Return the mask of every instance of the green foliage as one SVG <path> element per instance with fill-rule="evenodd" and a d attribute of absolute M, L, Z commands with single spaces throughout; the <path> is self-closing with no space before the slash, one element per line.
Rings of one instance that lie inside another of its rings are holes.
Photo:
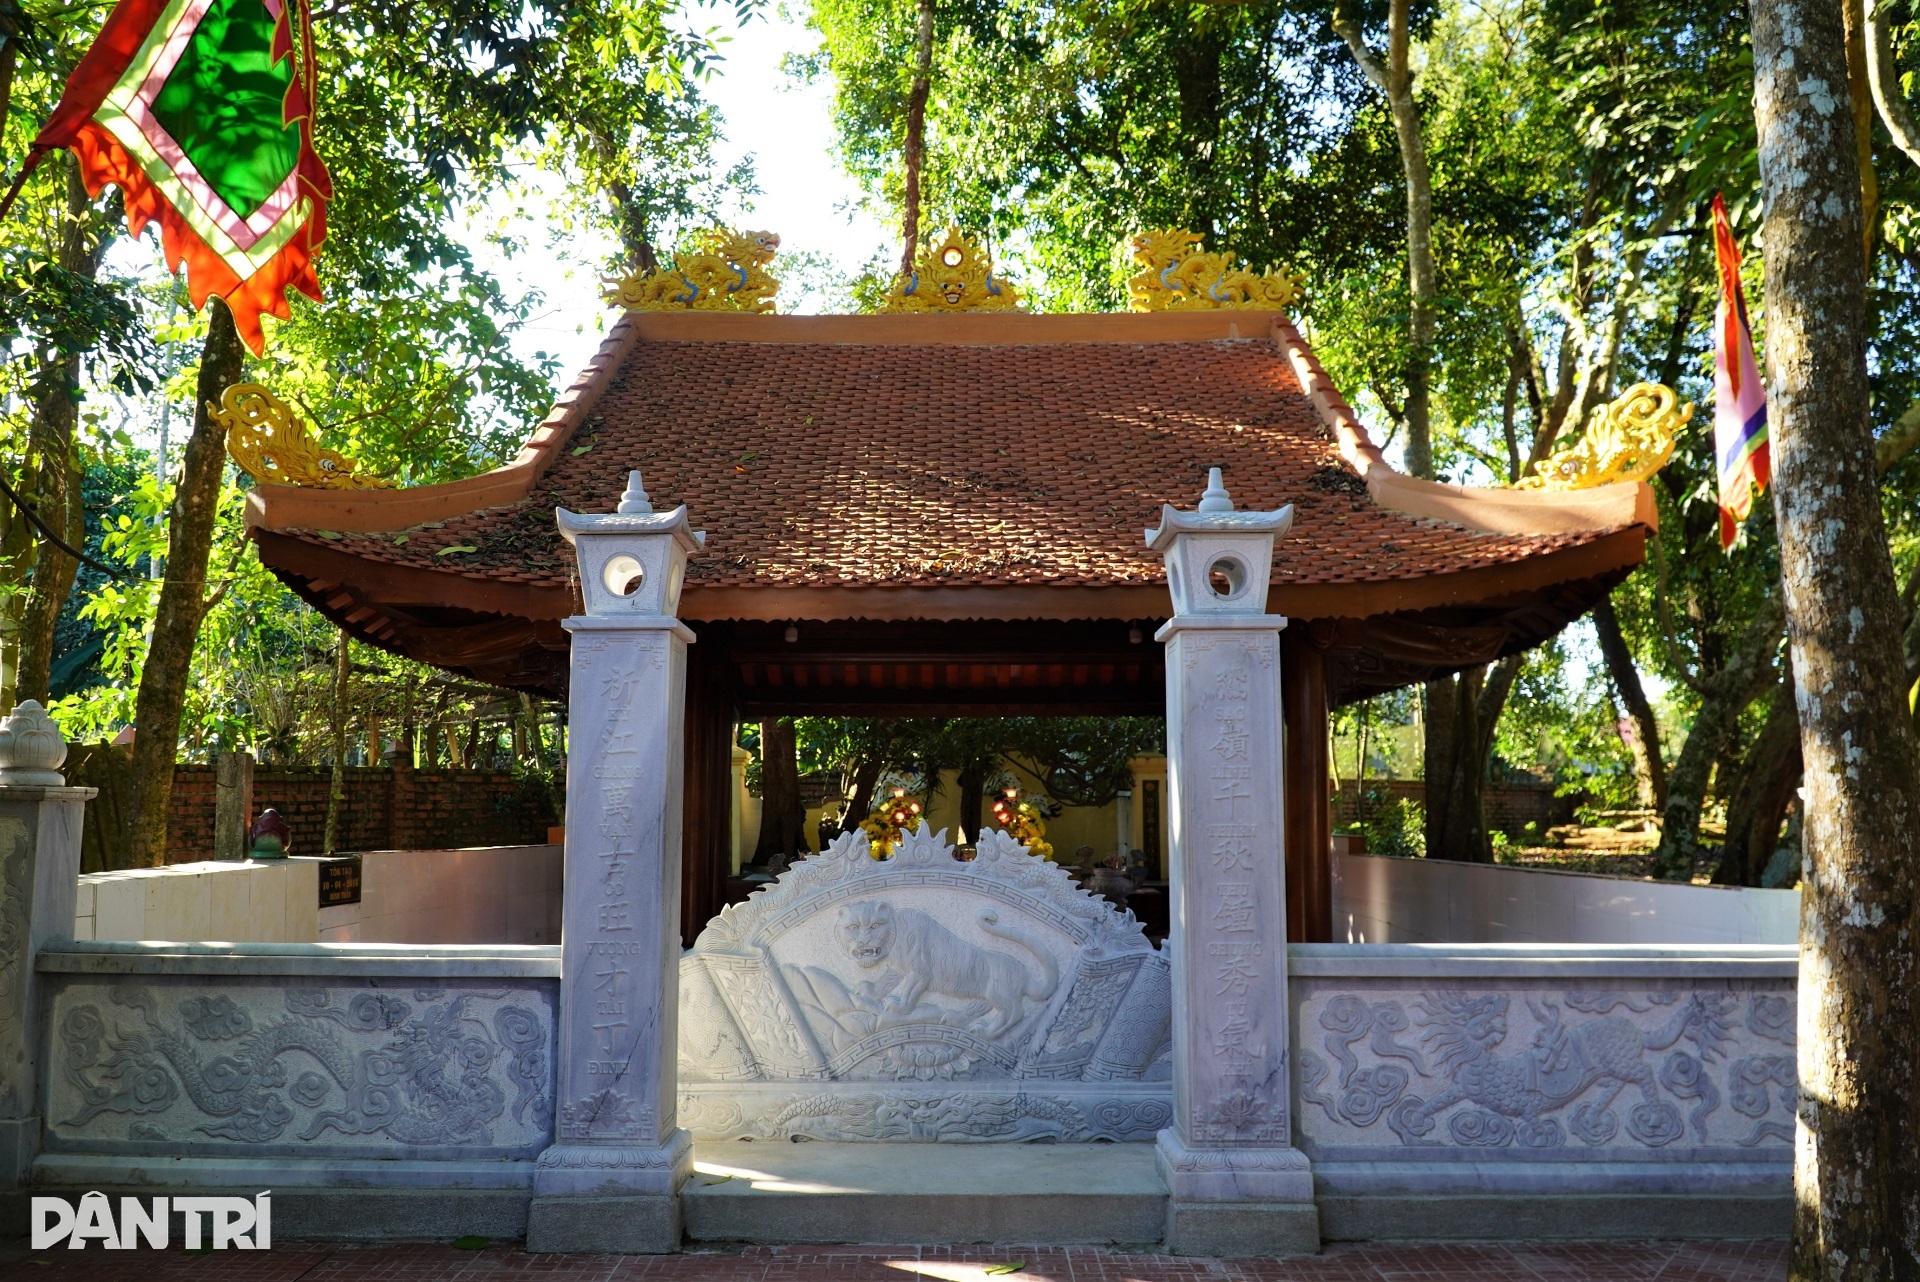
<path fill-rule="evenodd" d="M 1139 756 L 1165 751 L 1163 721 L 1148 717 L 876 718 L 801 717 L 795 723 L 802 774 L 830 768 L 850 777 L 864 764 L 877 764 L 883 774 L 919 781 L 912 791 L 923 794 L 936 786 L 942 770 L 980 771 L 984 778 L 999 770 L 1002 760 L 1014 762 L 1041 779 L 1050 798 L 1064 805 L 1103 806 L 1133 784 L 1128 762 Z"/>
<path fill-rule="evenodd" d="M 694 81 L 714 62 L 713 34 L 688 31 L 660 0 L 433 0 L 427 5 L 378 0 L 317 14 L 320 84 L 316 143 L 335 180 L 327 240 L 316 260 L 325 301 L 292 298 L 292 318 L 269 326 L 268 356 L 247 371 L 305 410 L 327 441 L 375 472 L 413 485 L 455 479 L 510 460 L 551 399 L 558 366 L 545 352 L 523 361 L 512 340 L 543 306 L 539 295 L 512 296 L 485 266 L 466 229 L 483 204 L 510 197 L 529 158 L 561 176 L 569 218 L 644 235 L 656 221 L 703 218 L 716 196 L 705 157 L 716 135 Z M 179 284 L 158 275 L 150 246 L 111 253 L 97 282 L 61 266 L 63 237 L 92 236 L 106 248 L 125 234 L 117 196 L 91 203 L 76 234 L 64 220 L 68 159 L 56 156 L 28 184 L 0 239 L 0 391 L 14 394 L 0 423 L 0 447 L 17 456 L 33 382 L 67 353 L 82 355 L 83 467 L 115 479 L 88 498 L 102 558 L 126 567 L 120 579 L 83 578 L 74 621 L 93 655 L 64 677 L 55 711 L 71 737 L 107 737 L 130 721 L 158 587 L 146 569 L 166 551 L 171 482 L 160 480 L 135 428 L 154 406 L 102 401 L 103 391 L 138 397 L 157 385 L 173 405 L 176 442 L 190 414 L 202 319 L 186 310 Z M 247 744 L 284 763 L 325 760 L 334 629 L 265 572 L 246 545 L 239 504 L 248 481 L 229 472 L 209 566 L 211 604 L 195 652 L 180 740 L 190 756 Z M 506 730 L 527 718 L 511 698 L 372 651 L 357 651 L 349 719 L 357 742 L 391 727 L 457 726 L 445 755 L 509 760 Z M 35 6 L 0 152 L 19 157 L 106 11 Z M 0 601 L 17 619 L 33 542 L 14 538 L 0 548 L 10 559 Z M 547 252 L 494 234 L 487 255 Z M 520 759 L 533 771 L 541 757 L 522 730 Z"/>
<path fill-rule="evenodd" d="M 1421 800 L 1397 795 L 1383 783 L 1362 786 L 1360 797 L 1360 822 L 1357 826 L 1364 835 L 1369 853 L 1407 857 L 1423 856 L 1425 851 L 1425 808 Z"/>

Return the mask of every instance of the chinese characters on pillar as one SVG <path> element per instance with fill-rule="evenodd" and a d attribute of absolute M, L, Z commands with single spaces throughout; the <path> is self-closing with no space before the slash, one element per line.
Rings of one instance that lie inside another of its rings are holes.
<path fill-rule="evenodd" d="M 575 1102 L 564 1105 L 557 1123 L 561 1140 L 649 1141 L 655 1136 L 655 1108 L 628 1092 L 636 1048 L 635 1011 L 650 1006 L 637 991 L 649 967 L 635 964 L 649 949 L 640 939 L 640 914 L 650 909 L 636 893 L 636 866 L 640 859 L 638 816 L 644 808 L 644 754 L 638 722 L 647 712 L 640 704 L 647 681 L 646 667 L 661 667 L 660 638 L 628 638 L 613 642 L 603 637 L 576 642 L 605 665 L 591 684 L 594 705 L 589 714 L 600 730 L 583 741 L 578 759 L 594 762 L 590 771 L 573 773 L 582 805 L 569 816 L 577 826 L 592 825 L 590 902 L 568 922 L 570 928 L 583 927 L 584 938 L 567 937 L 566 946 L 584 965 L 589 1010 L 573 1019 L 587 1024 L 585 1050 L 567 1084 Z M 582 789 L 581 773 L 590 775 L 592 783 Z"/>
<path fill-rule="evenodd" d="M 1277 831 L 1278 813 L 1270 782 L 1256 778 L 1253 763 L 1256 726 L 1254 655 L 1262 643 L 1233 638 L 1196 639 L 1198 650 L 1211 650 L 1212 680 L 1195 688 L 1197 721 L 1192 730 L 1204 762 L 1206 789 L 1198 794 L 1198 865 L 1190 871 L 1197 884 L 1205 956 L 1191 958 L 1207 978 L 1206 1042 L 1196 1049 L 1211 1060 L 1212 1089 L 1192 1095 L 1187 1133 L 1201 1142 L 1269 1143 L 1286 1139 L 1285 1115 L 1278 1092 L 1284 1088 L 1284 1038 L 1270 1037 L 1277 988 L 1268 923 L 1281 919 L 1271 878 L 1274 860 L 1256 858 L 1262 835 Z"/>

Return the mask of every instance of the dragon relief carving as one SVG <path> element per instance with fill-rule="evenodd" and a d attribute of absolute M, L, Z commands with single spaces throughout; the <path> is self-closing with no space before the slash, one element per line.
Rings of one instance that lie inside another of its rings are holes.
<path fill-rule="evenodd" d="M 1302 1051 L 1300 1097 L 1339 1126 L 1367 1129 L 1382 1121 L 1408 1146 L 1442 1144 L 1438 1131 L 1462 1147 L 1560 1148 L 1572 1137 L 1593 1148 L 1627 1140 L 1653 1150 L 1675 1143 L 1691 1130 L 1698 1144 L 1708 1144 L 1708 1123 L 1730 1090 L 1735 1109 L 1751 1119 L 1768 1117 L 1770 1084 L 1785 1083 L 1780 1102 L 1792 1114 L 1792 1056 L 1745 1056 L 1716 1071 L 1733 1040 L 1739 995 L 1729 991 L 1657 992 L 1640 997 L 1614 992 L 1570 992 L 1561 1001 L 1523 999 L 1536 1029 L 1525 1050 L 1499 1054 L 1509 1036 L 1510 994 L 1451 992 L 1426 993 L 1414 1001 L 1411 1018 L 1403 1002 L 1337 994 L 1316 1012 L 1323 1046 L 1339 1068 L 1329 1087 L 1330 1066 L 1312 1051 Z M 1748 1001 L 1747 1023 L 1777 1024 L 1784 997 L 1756 993 Z M 1747 1147 L 1792 1134 L 1790 1126 L 1764 1121 L 1737 1143 Z M 1636 1097 L 1622 1122 L 1613 1105 L 1630 1088 Z M 1655 1014 L 1669 1006 L 1671 1013 L 1644 1024 L 1616 1011 Z M 1570 1021 L 1561 1006 L 1589 1017 Z"/>
<path fill-rule="evenodd" d="M 493 1145 L 495 1127 L 509 1114 L 525 1145 L 537 1141 L 551 1127 L 551 1015 L 546 1010 L 496 1001 L 502 995 L 415 990 L 412 1003 L 388 992 L 359 992 L 339 1006 L 328 988 L 293 988 L 283 992 L 284 1012 L 259 1020 L 228 992 L 199 992 L 180 1001 L 170 1019 L 152 990 L 121 982 L 108 988 L 109 1003 L 134 1017 L 129 1023 L 92 1002 L 71 1002 L 59 1020 L 60 1071 L 73 1096 L 59 1127 L 78 1131 L 105 1115 L 161 1116 L 184 1122 L 195 1135 L 253 1145 L 278 1141 L 304 1113 L 298 1140 L 375 1136 L 389 1144 L 424 1147 Z M 136 1123 L 147 1137 L 183 1139 L 150 1122 Z"/>

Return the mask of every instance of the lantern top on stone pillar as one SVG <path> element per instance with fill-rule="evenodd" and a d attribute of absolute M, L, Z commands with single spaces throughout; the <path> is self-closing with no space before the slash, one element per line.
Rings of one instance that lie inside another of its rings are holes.
<path fill-rule="evenodd" d="M 556 508 L 556 522 L 563 537 L 574 546 L 588 616 L 673 615 L 677 608 L 688 556 L 704 544 L 705 532 L 691 530 L 685 504 L 665 513 L 656 513 L 642 485 L 641 472 L 632 470 L 614 515 L 587 515 Z"/>
<path fill-rule="evenodd" d="M 26 700 L 18 704 L 0 723 L 0 786 L 60 787 L 65 781 L 58 768 L 64 763 L 68 750 L 59 729 L 38 701 Z"/>
<path fill-rule="evenodd" d="M 1148 547 L 1164 555 L 1175 615 L 1265 615 L 1269 592 L 1274 540 L 1291 526 L 1294 513 L 1292 504 L 1270 512 L 1236 511 L 1222 479 L 1222 468 L 1209 468 L 1208 484 L 1196 511 L 1185 512 L 1163 504 L 1160 526 L 1146 531 Z"/>

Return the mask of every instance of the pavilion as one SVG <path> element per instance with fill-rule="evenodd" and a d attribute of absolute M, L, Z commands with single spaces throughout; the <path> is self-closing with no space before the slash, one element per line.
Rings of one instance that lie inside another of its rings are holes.
<path fill-rule="evenodd" d="M 264 564 L 329 618 L 367 643 L 485 681 L 557 697 L 566 695 L 569 638 L 560 621 L 582 611 L 573 557 L 556 530 L 553 511 L 610 512 L 635 467 L 659 506 L 686 505 L 709 539 L 688 565 L 678 615 L 695 631 L 687 689 L 682 921 L 689 938 L 722 906 L 729 851 L 729 762 L 735 721 L 777 714 L 1159 713 L 1165 706 L 1164 653 L 1150 638 L 1169 610 L 1163 566 L 1141 539 L 1164 503 L 1188 504 L 1217 465 L 1243 509 L 1296 508 L 1275 553 L 1270 608 L 1293 621 L 1283 635 L 1288 937 L 1306 943 L 1330 939 L 1327 713 L 1331 707 L 1535 646 L 1577 618 L 1642 560 L 1657 518 L 1650 489 L 1639 481 L 1557 492 L 1472 488 L 1411 479 L 1388 465 L 1293 323 L 1281 312 L 1225 310 L 1096 315 L 993 313 L 811 317 L 692 311 L 626 314 L 512 464 L 460 482 L 397 490 L 329 490 L 262 484 L 249 493 L 248 523 Z"/>

